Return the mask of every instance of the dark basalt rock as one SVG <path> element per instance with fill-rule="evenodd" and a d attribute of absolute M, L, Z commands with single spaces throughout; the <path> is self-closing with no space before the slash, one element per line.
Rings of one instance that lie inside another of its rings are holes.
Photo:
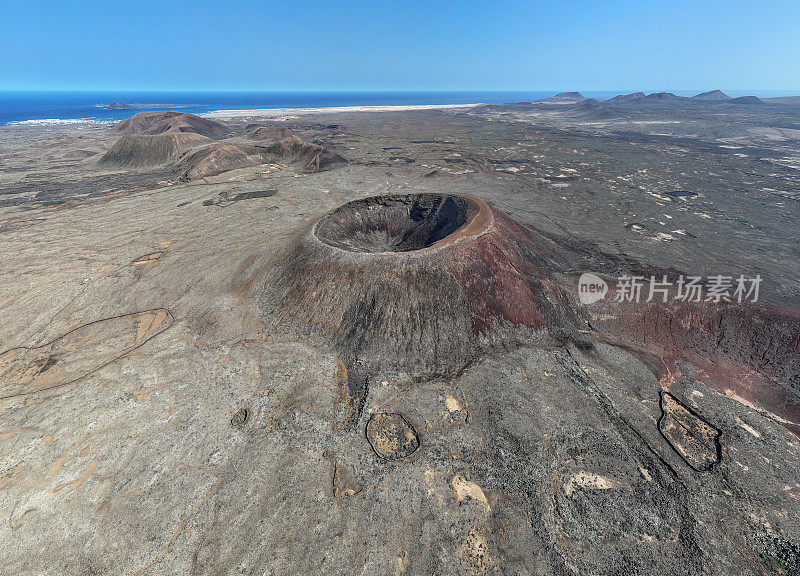
<path fill-rule="evenodd" d="M 240 408 L 232 417 L 230 421 L 231 425 L 235 427 L 242 427 L 246 422 L 248 418 L 249 414 L 247 408 Z"/>

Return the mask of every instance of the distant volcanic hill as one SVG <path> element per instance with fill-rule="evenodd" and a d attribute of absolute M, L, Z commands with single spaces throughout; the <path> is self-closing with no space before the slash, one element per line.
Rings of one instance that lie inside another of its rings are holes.
<path fill-rule="evenodd" d="M 231 170 L 278 162 L 292 165 L 301 171 L 316 172 L 347 161 L 320 144 L 307 142 L 290 129 L 282 126 L 251 125 L 244 136 L 229 137 L 232 132 L 227 126 L 195 115 L 172 111 L 139 113 L 119 124 L 115 129 L 124 134 L 98 162 L 98 167 L 109 169 L 145 169 L 157 167 L 171 167 L 182 181 L 218 175 Z"/>
<path fill-rule="evenodd" d="M 669 92 L 660 92 L 656 93 L 647 94 L 646 101 L 667 102 L 678 102 L 687 100 L 686 98 L 678 96 L 673 93 Z"/>
<path fill-rule="evenodd" d="M 231 170 L 261 165 L 267 161 L 262 154 L 262 150 L 252 145 L 237 145 L 220 142 L 215 142 L 186 155 L 181 159 L 176 168 L 182 180 L 190 180 L 217 175 Z"/>
<path fill-rule="evenodd" d="M 623 95 L 618 95 L 609 99 L 608 102 L 611 103 L 624 103 L 637 101 L 646 98 L 646 94 L 643 92 L 636 92 L 631 94 Z"/>
<path fill-rule="evenodd" d="M 582 120 L 607 120 L 620 117 L 619 111 L 604 106 L 594 99 L 586 99 L 581 103 L 572 107 L 569 112 L 571 118 Z"/>
<path fill-rule="evenodd" d="M 391 370 L 406 373 L 417 379 L 455 374 L 469 364 L 484 349 L 513 346 L 536 333 L 577 337 L 575 317 L 567 298 L 552 278 L 551 263 L 537 252 L 534 242 L 524 228 L 482 200 L 459 195 L 419 194 L 372 197 L 351 202 L 324 216 L 300 236 L 292 249 L 267 267 L 266 273 L 253 269 L 243 272 L 243 285 L 252 285 L 267 318 L 277 318 L 276 328 L 332 346 L 365 378 Z"/>
<path fill-rule="evenodd" d="M 727 101 L 727 102 L 731 104 L 746 105 L 760 105 L 765 103 L 761 99 L 755 96 L 743 96 L 741 97 L 733 98 Z"/>
<path fill-rule="evenodd" d="M 343 158 L 320 145 L 307 142 L 294 133 L 288 133 L 283 137 L 274 141 L 266 148 L 266 152 L 278 158 L 296 165 L 302 170 L 308 172 L 316 172 L 346 161 Z"/>
<path fill-rule="evenodd" d="M 669 92 L 661 92 L 646 94 L 643 92 L 636 92 L 634 93 L 617 95 L 603 102 L 609 104 L 621 105 L 623 104 L 630 105 L 645 106 L 655 104 L 683 103 L 689 99 Z"/>
<path fill-rule="evenodd" d="M 137 169 L 168 165 L 176 160 L 187 149 L 211 142 L 211 139 L 201 135 L 192 133 L 167 133 L 155 135 L 131 134 L 122 136 L 99 161 L 98 165 L 105 168 L 118 168 Z"/>
<path fill-rule="evenodd" d="M 117 127 L 117 131 L 126 134 L 144 134 L 153 135 L 178 132 L 189 132 L 199 134 L 212 139 L 220 139 L 225 137 L 231 132 L 225 125 L 196 115 L 169 110 L 170 111 L 141 112 L 128 119 L 121 122 Z"/>
<path fill-rule="evenodd" d="M 691 100 L 688 98 L 682 97 L 669 92 L 659 92 L 647 94 L 643 92 L 636 92 L 634 93 L 617 95 L 607 100 L 603 101 L 603 105 L 611 105 L 616 107 L 627 106 L 634 108 L 647 108 L 656 106 L 660 108 L 672 105 L 681 105 Z"/>
<path fill-rule="evenodd" d="M 700 101 L 713 102 L 717 102 L 731 100 L 731 97 L 719 90 L 714 90 L 710 91 L 704 92 L 691 97 L 692 100 Z"/>
<path fill-rule="evenodd" d="M 247 134 L 251 139 L 258 140 L 266 140 L 274 142 L 274 141 L 286 139 L 297 135 L 294 131 L 287 127 L 279 126 L 249 125 Z"/>
<path fill-rule="evenodd" d="M 305 171 L 314 172 L 326 169 L 334 165 L 344 163 L 344 158 L 332 152 L 323 146 L 305 141 L 295 132 L 288 127 L 264 126 L 251 127 L 247 135 L 254 140 L 258 140 L 257 146 L 264 148 L 267 153 L 285 162 L 293 163 Z"/>
<path fill-rule="evenodd" d="M 536 101 L 535 103 L 544 104 L 567 105 L 578 104 L 587 99 L 584 96 L 578 92 L 563 92 L 551 97 Z"/>

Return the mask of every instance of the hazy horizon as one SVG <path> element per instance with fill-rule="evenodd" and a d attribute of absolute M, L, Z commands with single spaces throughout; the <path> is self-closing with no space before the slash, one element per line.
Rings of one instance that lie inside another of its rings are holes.
<path fill-rule="evenodd" d="M 358 89 L 336 90 L 281 90 L 259 89 L 244 90 L 232 88 L 223 90 L 203 89 L 191 89 L 193 90 L 160 88 L 146 89 L 118 88 L 0 88 L 0 93 L 17 93 L 108 94 L 284 94 L 464 94 L 475 93 L 498 94 L 556 94 L 570 92 L 578 92 L 584 95 L 615 95 L 642 92 L 646 94 L 668 92 L 680 96 L 690 96 L 714 90 L 719 90 L 731 96 L 753 95 L 762 97 L 796 95 L 800 95 L 800 87 L 796 89 L 764 89 L 754 88 L 750 89 L 722 88 L 710 87 L 689 89 L 664 87 L 658 88 L 632 88 L 610 89 L 578 88 L 542 89 L 536 88 L 511 90 L 495 89 L 423 90 L 362 90 Z"/>

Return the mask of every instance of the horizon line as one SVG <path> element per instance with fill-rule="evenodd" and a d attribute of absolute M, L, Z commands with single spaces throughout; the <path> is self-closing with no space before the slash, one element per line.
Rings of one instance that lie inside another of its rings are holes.
<path fill-rule="evenodd" d="M 795 89 L 751 88 L 663 88 L 656 89 L 628 88 L 604 89 L 600 88 L 560 89 L 553 88 L 507 89 L 496 88 L 488 89 L 477 88 L 473 89 L 390 89 L 247 89 L 231 88 L 225 89 L 191 88 L 182 89 L 170 88 L 60 88 L 56 87 L 44 88 L 8 88 L 0 86 L 0 92 L 71 92 L 75 93 L 86 92 L 144 92 L 177 93 L 195 92 L 210 93 L 272 93 L 276 94 L 317 93 L 468 93 L 476 92 L 497 93 L 554 92 L 560 93 L 579 92 L 609 92 L 630 93 L 643 92 L 647 93 L 672 92 L 703 92 L 715 90 L 737 92 L 755 91 L 760 92 L 800 92 L 800 87 Z"/>

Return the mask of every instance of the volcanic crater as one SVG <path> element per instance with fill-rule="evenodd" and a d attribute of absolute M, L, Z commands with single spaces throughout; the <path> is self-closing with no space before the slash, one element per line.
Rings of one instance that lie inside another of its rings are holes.
<path fill-rule="evenodd" d="M 429 193 L 367 197 L 337 208 L 300 233 L 289 254 L 275 261 L 262 277 L 258 297 L 267 318 L 274 322 L 273 328 L 331 346 L 343 358 L 352 377 L 369 378 L 378 374 L 405 373 L 414 380 L 455 375 L 485 351 L 513 347 L 533 337 L 549 334 L 576 334 L 576 316 L 559 284 L 552 277 L 556 266 L 537 251 L 532 237 L 522 226 L 478 197 Z"/>
<path fill-rule="evenodd" d="M 348 203 L 321 219 L 315 227 L 314 234 L 324 243 L 333 247 L 354 252 L 378 253 L 389 252 L 411 252 L 445 245 L 458 237 L 458 233 L 468 224 L 472 224 L 481 211 L 483 204 L 471 198 L 449 195 L 419 194 L 406 196 L 375 197 Z M 476 228 L 486 224 L 487 220 L 485 212 L 472 228 Z"/>

